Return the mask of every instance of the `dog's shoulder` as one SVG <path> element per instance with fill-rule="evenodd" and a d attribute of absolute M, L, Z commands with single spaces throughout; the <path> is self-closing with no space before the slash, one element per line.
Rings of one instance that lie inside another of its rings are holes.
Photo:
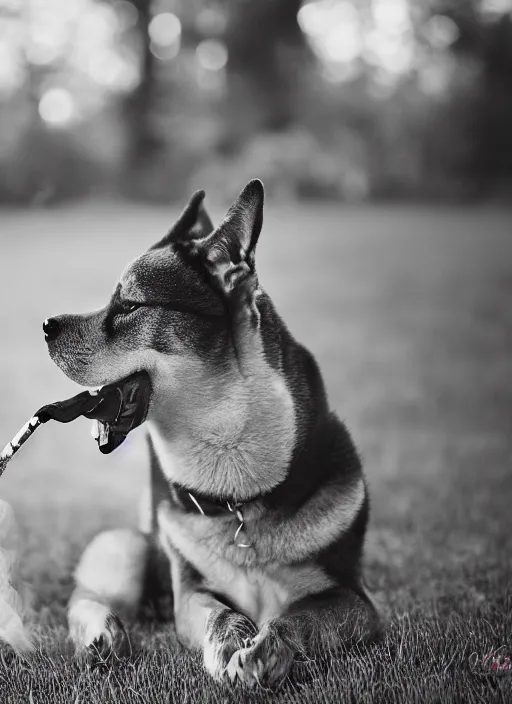
<path fill-rule="evenodd" d="M 302 502 L 322 485 L 334 481 L 349 484 L 362 476 L 362 465 L 354 442 L 346 426 L 330 408 L 320 368 L 313 354 L 304 346 L 296 341 L 276 311 L 269 297 L 265 293 L 261 300 L 262 319 L 266 323 L 261 327 L 264 352 L 268 363 L 282 379 L 292 398 L 294 411 L 294 446 L 285 480 L 273 490 L 266 500 L 273 506 L 296 505 Z"/>
<path fill-rule="evenodd" d="M 369 513 L 369 495 L 360 457 L 348 428 L 329 407 L 327 396 L 319 366 L 313 354 L 294 339 L 274 309 L 271 301 L 266 296 L 262 303 L 267 326 L 273 333 L 263 334 L 265 353 L 269 363 L 282 375 L 293 398 L 295 417 L 295 444 L 286 479 L 263 500 L 271 510 L 272 519 L 267 518 L 267 522 L 281 525 L 283 560 L 288 549 L 289 555 L 308 550 L 311 558 L 311 545 L 315 546 L 314 562 L 338 583 L 353 579 L 359 571 Z M 293 514 L 293 520 L 280 520 L 288 516 Z"/>

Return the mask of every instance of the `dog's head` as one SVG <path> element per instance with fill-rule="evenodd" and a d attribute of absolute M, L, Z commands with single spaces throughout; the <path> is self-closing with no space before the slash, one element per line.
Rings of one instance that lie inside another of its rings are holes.
<path fill-rule="evenodd" d="M 168 386 L 171 382 L 185 387 L 200 367 L 210 364 L 228 364 L 233 354 L 229 317 L 226 305 L 233 277 L 241 267 L 254 273 L 254 252 L 262 225 L 263 187 L 260 181 L 254 179 L 243 189 L 218 228 L 214 228 L 203 204 L 204 191 L 196 192 L 175 224 L 165 237 L 129 265 L 122 275 L 108 304 L 101 310 L 86 314 L 62 315 L 46 320 L 43 327 L 51 358 L 71 379 L 83 385 L 94 386 L 116 382 L 139 370 L 147 370 L 155 387 Z"/>

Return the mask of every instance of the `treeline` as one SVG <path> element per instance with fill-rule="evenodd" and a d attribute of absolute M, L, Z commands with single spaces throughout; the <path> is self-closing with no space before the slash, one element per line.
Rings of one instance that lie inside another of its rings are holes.
<path fill-rule="evenodd" d="M 486 11 L 486 0 L 410 0 L 414 53 L 410 66 L 398 75 L 390 75 L 361 55 L 342 78 L 333 78 L 297 18 L 303 4 L 301 0 L 225 0 L 217 3 L 138 0 L 104 0 L 117 13 L 134 13 L 117 46 L 122 55 L 130 49 L 137 63 L 138 78 L 129 89 L 104 91 L 100 109 L 65 125 L 48 124 L 38 102 L 49 77 L 69 76 L 71 69 L 64 60 L 51 66 L 25 64 L 25 77 L 16 94 L 0 102 L 0 197 L 3 201 L 44 202 L 91 194 L 120 193 L 136 198 L 165 201 L 181 197 L 193 187 L 205 187 L 220 198 L 230 198 L 244 180 L 258 174 L 276 198 L 382 199 L 386 198 L 479 199 L 512 197 L 512 11 Z M 156 46 L 151 24 L 158 12 L 179 18 L 173 45 L 155 34 L 161 45 Z M 365 22 L 371 9 L 371 0 L 351 3 Z M 436 26 L 442 42 L 431 39 Z"/>

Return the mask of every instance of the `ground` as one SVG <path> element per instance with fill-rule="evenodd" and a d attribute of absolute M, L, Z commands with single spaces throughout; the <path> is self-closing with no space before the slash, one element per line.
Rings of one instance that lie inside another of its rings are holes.
<path fill-rule="evenodd" d="M 260 279 L 297 338 L 316 354 L 324 373 L 332 405 L 349 425 L 363 456 L 372 498 L 372 515 L 366 550 L 366 578 L 390 619 L 387 636 L 378 644 L 296 665 L 292 680 L 275 695 L 259 691 L 243 701 L 318 702 L 467 702 L 512 701 L 512 676 L 493 672 L 485 658 L 496 650 L 512 656 L 511 511 L 512 391 L 512 213 L 483 209 L 292 206 L 267 213 L 259 254 Z M 114 455 L 101 457 L 89 435 L 89 424 L 84 419 L 66 427 L 53 423 L 41 429 L 13 461 L 0 481 L 0 496 L 12 503 L 22 528 L 22 570 L 34 593 L 33 616 L 41 652 L 29 664 L 15 659 L 6 649 L 0 650 L 0 702 L 123 702 L 240 703 L 240 691 L 212 684 L 198 661 L 177 644 L 170 625 L 147 625 L 135 632 L 133 658 L 109 668 L 88 668 L 73 661 L 66 637 L 65 603 L 72 586 L 71 571 L 85 542 L 101 528 L 136 523 L 137 500 L 148 475 L 142 429 L 138 429 Z M 165 232 L 175 214 L 168 209 L 102 204 L 84 204 L 59 210 L 5 211 L 1 214 L 0 269 L 0 445 L 7 441 L 39 406 L 78 391 L 47 357 L 40 322 L 50 314 L 84 311 L 104 305 L 124 264 Z"/>

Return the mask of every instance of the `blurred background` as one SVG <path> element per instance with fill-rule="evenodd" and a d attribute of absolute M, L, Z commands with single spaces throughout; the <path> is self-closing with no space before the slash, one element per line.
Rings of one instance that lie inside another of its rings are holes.
<path fill-rule="evenodd" d="M 231 198 L 248 178 L 259 175 L 274 199 L 327 199 L 347 201 L 373 199 L 511 199 L 512 189 L 512 0 L 0 0 L 0 202 L 45 204 L 88 195 L 116 195 L 149 201 L 175 201 L 199 186 L 221 199 Z"/>

